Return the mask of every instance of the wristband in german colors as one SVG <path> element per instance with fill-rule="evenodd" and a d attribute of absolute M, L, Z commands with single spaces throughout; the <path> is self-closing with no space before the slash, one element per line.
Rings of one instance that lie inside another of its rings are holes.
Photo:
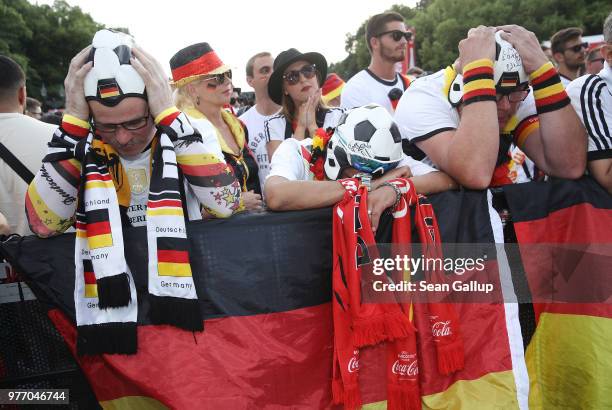
<path fill-rule="evenodd" d="M 496 94 L 494 80 L 493 61 L 489 59 L 480 59 L 469 63 L 463 68 L 463 104 L 468 105 L 472 103 L 483 101 L 496 101 Z"/>
<path fill-rule="evenodd" d="M 570 104 L 570 100 L 561 81 L 558 73 L 550 61 L 546 63 L 529 75 L 531 84 L 534 91 L 534 96 L 537 113 L 541 114 L 554 111 Z"/>
<path fill-rule="evenodd" d="M 180 112 L 177 107 L 173 106 L 164 110 L 154 118 L 155 124 L 160 125 L 169 126 L 173 122 L 176 117 L 180 115 Z"/>
<path fill-rule="evenodd" d="M 62 122 L 61 127 L 66 133 L 72 136 L 79 137 L 84 137 L 88 135 L 90 127 L 89 123 L 86 121 L 76 117 L 69 114 L 64 114 L 62 118 Z"/>

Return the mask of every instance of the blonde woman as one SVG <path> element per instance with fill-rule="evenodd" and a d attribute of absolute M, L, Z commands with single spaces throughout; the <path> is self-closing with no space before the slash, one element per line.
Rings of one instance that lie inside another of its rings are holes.
<path fill-rule="evenodd" d="M 173 84 L 176 90 L 176 96 L 175 101 L 180 109 L 188 115 L 196 128 L 213 126 L 219 142 L 225 160 L 240 183 L 242 190 L 243 206 L 248 210 L 257 210 L 262 208 L 261 190 L 258 178 L 258 167 L 248 147 L 248 136 L 244 124 L 233 114 L 225 109 L 229 104 L 233 89 L 231 68 L 221 61 L 209 44 L 204 42 L 191 45 L 177 52 L 170 60 Z"/>

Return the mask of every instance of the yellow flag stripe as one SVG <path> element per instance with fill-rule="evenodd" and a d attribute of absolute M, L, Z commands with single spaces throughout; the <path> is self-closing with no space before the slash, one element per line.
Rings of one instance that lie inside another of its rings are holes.
<path fill-rule="evenodd" d="M 191 277 L 192 273 L 190 265 L 185 263 L 178 263 L 158 262 L 158 275 L 161 276 L 186 277 Z"/>
<path fill-rule="evenodd" d="M 96 284 L 86 284 L 85 287 L 85 297 L 88 298 L 94 298 L 98 297 L 97 286 Z"/>
<path fill-rule="evenodd" d="M 562 92 L 565 90 L 563 85 L 562 83 L 559 83 L 555 84 L 539 90 L 534 90 L 534 98 L 536 99 L 540 99 L 548 97 Z"/>
<path fill-rule="evenodd" d="M 85 189 L 99 188 L 103 188 L 105 189 L 110 188 L 114 188 L 113 182 L 111 181 L 87 181 L 85 185 Z"/>
<path fill-rule="evenodd" d="M 188 165 L 192 166 L 205 165 L 216 164 L 222 161 L 214 154 L 200 154 L 198 155 L 177 155 L 177 162 L 182 165 Z"/>
<path fill-rule="evenodd" d="M 88 237 L 88 241 L 89 247 L 90 249 L 94 249 L 113 246 L 113 243 L 112 234 L 105 234 L 103 235 L 99 235 L 91 237 Z"/>
<path fill-rule="evenodd" d="M 147 210 L 147 215 L 156 216 L 184 216 L 183 209 L 181 208 L 158 208 L 154 209 L 150 208 L 148 209 Z"/>

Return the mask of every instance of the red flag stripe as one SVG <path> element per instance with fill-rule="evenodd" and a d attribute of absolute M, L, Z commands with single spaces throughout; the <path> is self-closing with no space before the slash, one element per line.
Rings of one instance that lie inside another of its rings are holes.
<path fill-rule="evenodd" d="M 86 225 L 87 235 L 90 237 L 104 234 L 108 234 L 111 233 L 111 226 L 109 221 L 104 221 L 106 222 L 102 222 L 90 223 Z"/>
<path fill-rule="evenodd" d="M 158 262 L 181 263 L 189 263 L 189 255 L 187 251 L 165 250 L 158 250 Z"/>
<path fill-rule="evenodd" d="M 182 207 L 182 203 L 181 200 L 167 199 L 163 200 L 155 201 L 149 201 L 147 206 L 150 208 L 171 207 Z"/>

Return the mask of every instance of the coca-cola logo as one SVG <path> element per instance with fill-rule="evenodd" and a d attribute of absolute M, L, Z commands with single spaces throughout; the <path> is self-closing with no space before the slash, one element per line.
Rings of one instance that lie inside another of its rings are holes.
<path fill-rule="evenodd" d="M 348 365 L 348 370 L 350 374 L 359 370 L 359 362 L 358 358 L 354 357 L 352 357 L 349 362 Z"/>
<path fill-rule="evenodd" d="M 355 350 L 354 353 L 353 358 L 352 356 L 348 364 L 348 372 L 351 373 L 355 372 L 359 370 L 359 365 L 358 350 Z"/>
<path fill-rule="evenodd" d="M 418 365 L 416 359 L 408 363 L 402 363 L 400 360 L 396 360 L 393 364 L 392 369 L 392 373 L 400 376 L 409 377 L 414 377 L 418 376 Z"/>
<path fill-rule="evenodd" d="M 441 322 L 437 322 L 433 323 L 432 328 L 432 332 L 434 337 L 441 337 L 448 336 L 452 335 L 452 333 L 450 325 L 451 321 L 449 320 L 447 321 Z"/>

